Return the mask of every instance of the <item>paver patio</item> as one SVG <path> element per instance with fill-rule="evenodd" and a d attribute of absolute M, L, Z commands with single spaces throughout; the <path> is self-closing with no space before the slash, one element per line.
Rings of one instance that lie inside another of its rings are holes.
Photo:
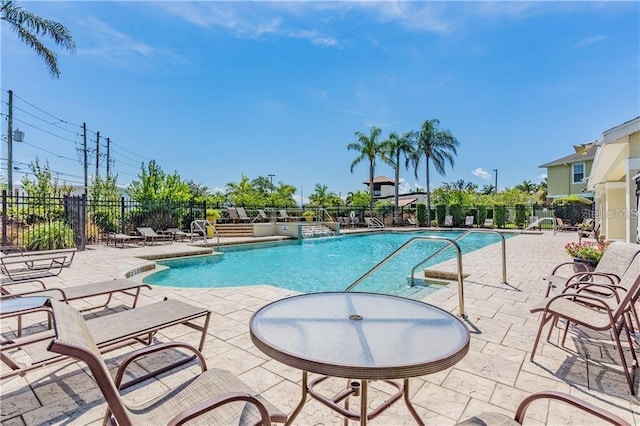
<path fill-rule="evenodd" d="M 543 339 L 534 362 L 528 360 L 539 321 L 539 314 L 530 314 L 529 308 L 543 300 L 547 285 L 540 280 L 558 263 L 569 260 L 563 249 L 566 242 L 578 240 L 575 233 L 522 234 L 507 240 L 507 284 L 502 283 L 500 243 L 463 256 L 464 273 L 469 274 L 464 283 L 467 323 L 471 331 L 471 348 L 466 357 L 454 367 L 439 373 L 411 380 L 412 402 L 425 423 L 443 425 L 452 424 L 483 411 L 495 411 L 513 414 L 518 403 L 527 395 L 540 390 L 558 390 L 572 394 L 618 414 L 632 424 L 640 425 L 639 398 L 631 395 L 612 345 L 577 338 L 578 331 L 571 331 L 565 348 L 558 347 L 560 332 L 554 331 L 551 345 Z M 138 304 L 149 304 L 167 297 L 206 307 L 213 312 L 204 353 L 209 366 L 229 369 L 285 412 L 291 412 L 300 398 L 300 372 L 270 359 L 254 347 L 249 336 L 249 317 L 262 306 L 293 292 L 265 285 L 251 287 L 208 289 L 184 289 L 156 286 L 150 291 L 143 291 Z M 84 366 L 70 361 L 32 371 L 24 376 L 5 379 L 0 383 L 0 420 L 3 425 L 66 424 L 90 425 L 100 424 L 106 406 L 96 385 Z M 58 277 L 46 281 L 50 285 L 69 286 L 123 277 L 132 271 L 143 271 L 153 266 L 153 262 L 139 257 L 161 255 L 168 252 L 197 253 L 204 249 L 181 243 L 169 245 L 119 248 L 98 246 L 77 254 L 73 264 Z M 594 419 L 563 405 L 543 402 L 532 405 L 528 412 L 529 424 L 594 424 Z M 341 425 L 343 420 L 318 402 L 309 401 L 295 422 L 301 425 Z M 186 366 L 173 375 L 165 374 L 141 392 L 139 385 L 127 390 L 126 397 L 132 400 L 146 399 L 175 383 L 177 377 L 191 374 L 197 370 Z M 454 313 L 458 313 L 458 291 L 455 282 L 423 299 Z M 404 404 L 398 403 L 370 423 L 382 425 L 415 424 Z M 199 332 L 184 327 L 172 327 L 155 336 L 158 341 L 179 340 L 197 345 Z M 370 403 L 373 407 L 384 399 L 388 388 L 373 382 Z M 110 366 L 117 365 L 118 360 L 131 346 L 106 354 Z M 345 379 L 330 379 L 323 386 L 330 391 L 344 387 Z M 438 270 L 455 271 L 455 261 L 449 261 L 437 266 Z M 15 328 L 15 320 L 6 320 L 2 325 L 3 334 Z M 83 303 L 72 303 L 81 309 Z"/>

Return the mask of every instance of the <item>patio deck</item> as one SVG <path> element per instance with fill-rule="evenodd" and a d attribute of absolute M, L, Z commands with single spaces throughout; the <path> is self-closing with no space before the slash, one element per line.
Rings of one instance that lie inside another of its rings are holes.
<path fill-rule="evenodd" d="M 570 332 L 566 350 L 543 340 L 534 363 L 528 360 L 540 315 L 530 313 L 529 308 L 543 299 L 546 286 L 541 280 L 559 262 L 569 260 L 563 248 L 567 242 L 577 240 L 575 233 L 523 234 L 506 240 L 508 284 L 501 284 L 500 245 L 495 244 L 464 256 L 464 272 L 470 274 L 465 280 L 465 304 L 471 336 L 471 347 L 467 356 L 455 366 L 440 373 L 411 380 L 412 402 L 425 423 L 443 425 L 452 424 L 483 411 L 497 411 L 512 414 L 520 400 L 531 393 L 542 390 L 558 390 L 575 395 L 618 414 L 632 424 L 640 425 L 639 397 L 631 396 L 612 346 L 577 341 L 575 332 Z M 291 412 L 300 398 L 300 372 L 270 359 L 254 347 L 249 337 L 248 319 L 258 308 L 292 292 L 264 285 L 252 287 L 213 289 L 182 289 L 156 286 L 140 296 L 139 305 L 160 301 L 166 296 L 210 309 L 213 313 L 204 352 L 209 365 L 230 370 L 284 411 Z M 26 376 L 3 379 L 0 385 L 0 421 L 4 425 L 67 424 L 100 425 L 106 406 L 91 376 L 75 362 L 64 362 L 30 372 Z M 93 247 L 77 254 L 73 264 L 58 277 L 46 280 L 49 285 L 69 286 L 121 277 L 131 271 L 148 269 L 154 262 L 139 257 L 160 255 L 171 252 L 198 252 L 203 248 L 177 244 L 135 248 Z M 594 419 L 554 402 L 550 411 L 546 402 L 533 404 L 528 412 L 529 424 L 594 424 Z M 342 419 L 316 401 L 309 401 L 295 422 L 301 425 L 342 425 Z M 424 300 L 457 314 L 458 308 L 457 286 L 453 284 L 427 296 Z M 404 404 L 398 403 L 370 423 L 382 425 L 415 424 Z M 139 385 L 127 390 L 127 398 L 134 400 L 150 397 L 173 384 L 172 376 L 165 374 L 142 392 Z M 158 334 L 157 340 L 178 340 L 197 345 L 199 332 L 174 326 Z M 374 406 L 384 398 L 386 387 L 372 383 L 370 401 Z M 124 348 L 105 355 L 112 366 L 131 348 Z M 342 388 L 345 379 L 327 380 L 326 388 Z M 454 261 L 440 264 L 437 269 L 455 271 Z M 2 332 L 15 328 L 15 321 L 3 321 Z M 195 369 L 183 367 L 177 374 L 191 374 Z M 560 333 L 554 332 L 551 342 L 557 342 Z M 248 240 L 222 239 L 226 243 Z"/>

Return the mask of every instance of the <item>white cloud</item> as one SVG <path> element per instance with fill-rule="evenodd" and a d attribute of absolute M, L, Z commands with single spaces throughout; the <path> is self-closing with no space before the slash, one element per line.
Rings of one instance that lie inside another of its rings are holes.
<path fill-rule="evenodd" d="M 398 185 L 399 190 L 399 194 L 405 194 L 411 192 L 412 192 L 411 184 L 407 182 L 406 181 L 404 178 L 400 178 L 399 181 L 399 187 Z"/>
<path fill-rule="evenodd" d="M 481 178 L 485 180 L 489 180 L 491 176 L 491 174 L 481 168 L 475 168 L 477 169 L 471 171 L 472 174 L 477 177 Z"/>
<path fill-rule="evenodd" d="M 547 174 L 545 173 L 541 174 L 537 177 L 541 180 L 543 180 L 547 178 Z"/>

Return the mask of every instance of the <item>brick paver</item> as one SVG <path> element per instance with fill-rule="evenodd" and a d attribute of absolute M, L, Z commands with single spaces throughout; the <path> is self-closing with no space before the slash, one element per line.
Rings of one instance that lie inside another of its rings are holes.
<path fill-rule="evenodd" d="M 466 321 L 472 333 L 471 349 L 467 356 L 455 366 L 443 372 L 411 380 L 412 402 L 426 423 L 447 425 L 488 410 L 512 414 L 520 400 L 530 393 L 542 390 L 560 390 L 577 396 L 616 413 L 634 425 L 640 425 L 639 399 L 631 395 L 611 344 L 578 338 L 578 331 L 570 331 L 565 349 L 557 346 L 559 333 L 555 331 L 550 342 L 542 341 L 534 362 L 528 361 L 540 315 L 530 313 L 529 308 L 543 300 L 546 286 L 541 280 L 557 263 L 569 260 L 563 248 L 566 243 L 577 239 L 574 233 L 522 234 L 507 240 L 507 283 L 502 283 L 501 248 L 499 243 L 463 256 L 464 273 L 469 275 L 464 282 Z M 291 412 L 299 400 L 301 373 L 296 370 L 272 360 L 254 347 L 249 337 L 248 322 L 252 313 L 264 304 L 286 296 L 290 291 L 263 285 L 253 287 L 210 289 L 184 289 L 157 286 L 143 293 L 139 304 L 148 304 L 170 297 L 209 308 L 213 313 L 204 352 L 209 365 L 229 369 L 283 410 Z M 4 425 L 41 424 L 100 424 L 106 406 L 91 376 L 75 362 L 63 362 L 16 377 L 2 380 L 0 394 L 0 420 Z M 172 252 L 202 252 L 201 248 L 182 243 L 134 248 L 93 247 L 77 254 L 73 264 L 58 277 L 47 281 L 48 285 L 70 286 L 127 276 L 132 271 L 141 271 L 153 267 L 153 261 L 144 259 Z M 565 406 L 537 402 L 528 410 L 531 423 L 565 424 L 594 424 L 594 420 Z M 343 420 L 316 401 L 309 401 L 295 422 L 301 425 L 341 425 Z M 193 368 L 184 368 L 176 374 L 164 376 L 141 391 L 139 385 L 128 391 L 125 397 L 131 400 L 145 399 L 172 386 L 180 375 L 193 373 Z M 455 282 L 423 299 L 454 313 L 458 312 L 458 291 Z M 384 425 L 415 424 L 405 406 L 400 402 L 370 423 Z M 157 340 L 181 340 L 197 345 L 199 334 L 185 327 L 173 327 L 158 335 Z M 371 406 L 384 399 L 388 390 L 382 384 L 372 383 Z M 127 347 L 105 355 L 112 367 L 131 347 Z M 330 379 L 323 385 L 330 391 L 336 391 L 344 385 L 344 379 Z M 456 272 L 455 260 L 436 265 L 438 270 Z M 2 326 L 3 334 L 15 328 L 15 320 L 4 320 Z M 31 284 L 22 284 L 21 289 L 28 290 Z M 86 305 L 73 303 L 80 308 Z"/>

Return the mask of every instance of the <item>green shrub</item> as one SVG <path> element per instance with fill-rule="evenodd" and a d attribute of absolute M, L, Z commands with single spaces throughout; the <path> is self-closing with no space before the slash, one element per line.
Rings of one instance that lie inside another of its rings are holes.
<path fill-rule="evenodd" d="M 463 209 L 461 205 L 459 204 L 453 204 L 449 206 L 449 213 L 453 218 L 453 225 L 455 226 L 459 226 L 464 223 Z"/>
<path fill-rule="evenodd" d="M 517 228 L 522 228 L 526 221 L 526 206 L 523 204 L 516 204 L 515 207 L 515 224 Z"/>
<path fill-rule="evenodd" d="M 442 227 L 444 224 L 446 212 L 446 205 L 444 204 L 438 204 L 435 206 L 436 214 L 437 226 L 438 226 Z"/>
<path fill-rule="evenodd" d="M 116 219 L 111 217 L 112 216 L 109 212 L 105 211 L 98 211 L 93 214 L 92 220 L 94 224 L 98 226 L 103 233 L 117 232 L 118 228 Z"/>
<path fill-rule="evenodd" d="M 507 216 L 507 210 L 505 205 L 496 205 L 494 211 L 494 224 L 499 228 L 504 228 L 506 224 Z"/>
<path fill-rule="evenodd" d="M 427 219 L 426 210 L 426 205 L 424 204 L 417 204 L 417 216 L 418 222 L 420 226 L 425 226 L 426 224 Z"/>
<path fill-rule="evenodd" d="M 74 235 L 70 226 L 63 222 L 57 221 L 58 222 L 45 223 L 38 225 L 25 234 L 24 239 L 24 244 L 27 250 L 50 250 L 74 247 Z"/>
<path fill-rule="evenodd" d="M 487 210 L 486 206 L 482 205 L 479 205 L 477 211 L 477 220 L 479 225 L 485 224 L 484 223 L 487 217 Z"/>

